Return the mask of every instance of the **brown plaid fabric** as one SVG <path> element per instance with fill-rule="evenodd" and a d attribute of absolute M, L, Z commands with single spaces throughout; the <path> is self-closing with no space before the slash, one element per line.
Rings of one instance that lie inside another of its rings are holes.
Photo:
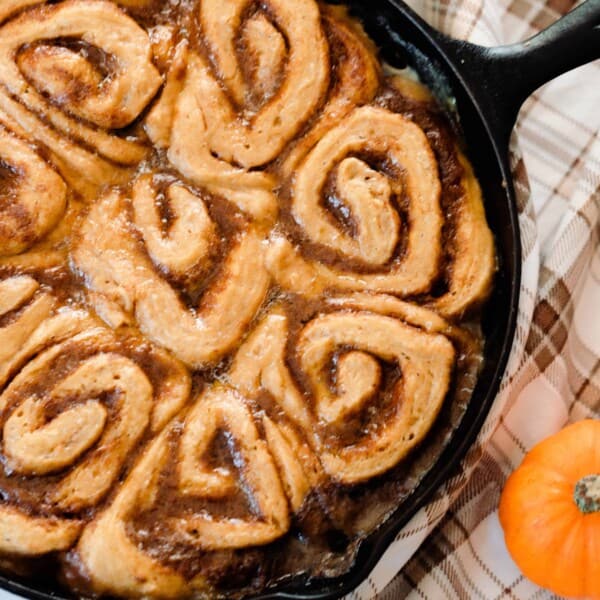
<path fill-rule="evenodd" d="M 598 61 L 563 76 L 538 91 L 522 108 L 512 149 L 513 171 L 521 208 L 524 271 L 517 336 L 502 390 L 478 439 L 454 477 L 438 491 L 436 498 L 402 531 L 368 579 L 349 598 L 354 600 L 378 597 L 385 600 L 408 598 L 546 599 L 556 597 L 525 579 L 506 551 L 496 509 L 505 479 L 534 444 L 573 421 L 588 417 L 600 418 L 600 114 L 597 110 L 600 68 Z M 486 46 L 523 40 L 548 25 L 574 6 L 573 0 L 411 0 L 410 5 L 439 30 Z"/>

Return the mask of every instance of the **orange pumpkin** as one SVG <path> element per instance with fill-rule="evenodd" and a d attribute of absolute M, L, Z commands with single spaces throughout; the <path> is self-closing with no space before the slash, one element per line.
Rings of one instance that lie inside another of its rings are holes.
<path fill-rule="evenodd" d="M 569 426 L 534 447 L 525 458 L 520 467 L 509 477 L 501 497 L 499 514 L 509 552 L 526 577 L 537 584 L 563 596 L 600 599 L 600 420 L 585 420 Z"/>

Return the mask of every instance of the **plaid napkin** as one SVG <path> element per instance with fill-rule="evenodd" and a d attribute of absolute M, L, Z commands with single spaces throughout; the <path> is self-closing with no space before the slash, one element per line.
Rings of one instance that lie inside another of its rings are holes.
<path fill-rule="evenodd" d="M 600 88 L 600 61 L 595 62 L 561 77 L 539 90 L 523 107 L 512 142 L 511 159 L 519 203 L 524 265 L 517 335 L 506 376 L 499 395 L 477 441 L 452 479 L 438 491 L 437 496 L 403 529 L 370 576 L 349 598 L 353 600 L 379 597 L 383 600 L 418 598 L 544 599 L 556 597 L 525 579 L 511 559 L 505 547 L 496 509 L 506 477 L 519 465 L 528 449 L 569 422 L 588 417 L 600 418 L 600 114 L 597 95 Z M 453 36 L 484 45 L 494 45 L 522 40 L 546 27 L 576 4 L 570 0 L 411 0 L 409 4 L 433 26 Z"/>

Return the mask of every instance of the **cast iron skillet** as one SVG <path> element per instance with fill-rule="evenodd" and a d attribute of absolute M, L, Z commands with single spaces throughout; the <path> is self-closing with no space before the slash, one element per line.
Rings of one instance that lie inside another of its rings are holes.
<path fill-rule="evenodd" d="M 499 260 L 499 270 L 492 297 L 486 306 L 483 323 L 486 340 L 483 369 L 466 413 L 440 457 L 418 486 L 385 523 L 362 542 L 353 568 L 346 575 L 333 579 L 294 578 L 259 595 L 256 599 L 281 598 L 330 600 L 349 592 L 365 579 L 398 532 L 431 497 L 436 489 L 449 477 L 477 436 L 497 393 L 512 345 L 516 324 L 521 274 L 521 250 L 516 201 L 508 160 L 508 145 L 510 134 L 523 101 L 542 84 L 571 69 L 600 57 L 600 0 L 589 0 L 540 34 L 522 43 L 489 49 L 449 38 L 432 29 L 400 0 L 346 0 L 353 13 L 361 19 L 367 31 L 380 48 L 384 59 L 394 67 L 412 66 L 447 108 L 465 142 L 467 153 L 474 166 L 483 190 L 488 221 L 495 235 Z M 64 597 L 55 585 L 39 580 L 12 580 L 0 575 L 0 587 L 31 599 L 48 600 Z M 594 93 L 593 85 L 581 93 Z"/>

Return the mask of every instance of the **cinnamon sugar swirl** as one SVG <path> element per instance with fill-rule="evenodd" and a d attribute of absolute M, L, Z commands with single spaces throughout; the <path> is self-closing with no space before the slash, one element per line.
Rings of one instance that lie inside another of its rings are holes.
<path fill-rule="evenodd" d="M 495 251 L 478 182 L 462 147 L 430 92 L 410 78 L 388 75 L 371 40 L 343 8 L 309 0 L 188 0 L 179 3 L 154 0 L 8 0 L 0 8 L 0 567 L 25 575 L 43 566 L 75 595 L 165 598 L 239 596 L 261 590 L 290 575 L 333 576 L 349 570 L 361 539 L 384 521 L 432 466 L 463 414 L 477 379 L 483 343 L 478 321 L 495 272 Z"/>

